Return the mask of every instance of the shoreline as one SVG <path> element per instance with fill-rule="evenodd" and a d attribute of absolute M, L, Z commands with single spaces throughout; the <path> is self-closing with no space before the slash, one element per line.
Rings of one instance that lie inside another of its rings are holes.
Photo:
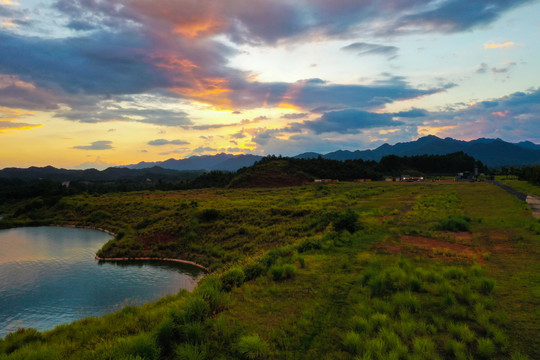
<path fill-rule="evenodd" d="M 180 259 L 172 258 L 145 257 L 133 257 L 111 258 L 102 258 L 95 254 L 95 259 L 99 261 L 119 261 L 157 261 L 172 262 L 179 263 L 196 267 L 208 273 L 210 272 L 209 269 L 199 264 L 192 261 Z M 90 226 L 79 225 L 71 224 L 51 224 L 42 226 L 53 226 L 71 228 L 75 228 L 88 229 L 100 231 L 104 232 L 116 238 L 117 234 L 113 232 L 106 229 Z"/>
<path fill-rule="evenodd" d="M 104 232 L 116 238 L 117 234 L 113 232 L 106 229 L 89 226 L 75 225 L 67 225 L 57 224 L 53 224 L 49 226 L 53 226 L 63 227 L 74 228 L 78 228 L 95 230 Z"/>
<path fill-rule="evenodd" d="M 194 266 L 199 268 L 209 273 L 209 270 L 205 267 L 192 261 L 172 258 L 145 257 L 137 257 L 129 258 L 131 257 L 113 258 L 103 258 L 96 255 L 95 259 L 99 261 L 109 261 L 113 262 L 128 261 L 157 261 L 174 262 Z"/>

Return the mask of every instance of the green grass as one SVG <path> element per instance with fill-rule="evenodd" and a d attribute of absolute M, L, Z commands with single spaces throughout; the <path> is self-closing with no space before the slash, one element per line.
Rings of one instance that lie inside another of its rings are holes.
<path fill-rule="evenodd" d="M 500 182 L 510 186 L 518 191 L 529 194 L 534 194 L 532 195 L 540 196 L 540 186 L 532 184 L 526 181 L 518 180 L 515 177 L 499 176 L 495 179 Z"/>
<path fill-rule="evenodd" d="M 21 214 L 19 218 L 5 220 L 23 225 L 31 221 L 47 221 L 104 227 L 124 234 L 102 249 L 105 254 L 172 256 L 199 262 L 212 268 L 214 273 L 205 277 L 192 293 L 184 292 L 141 307 L 129 307 L 108 316 L 87 319 L 42 333 L 30 330 L 14 333 L 0 341 L 0 359 L 293 359 L 466 359 L 470 358 L 515 359 L 538 358 L 540 310 L 538 235 L 529 229 L 535 223 L 521 202 L 497 187 L 484 183 L 450 184 L 395 184 L 371 183 L 274 189 L 224 190 L 114 194 L 103 196 L 77 196 L 61 200 L 62 206 L 50 208 L 39 217 L 34 214 Z M 481 256 L 476 258 L 438 255 L 414 245 L 401 243 L 404 234 L 414 239 L 461 246 Z M 437 223 L 456 216 L 467 216 L 470 235 L 461 238 L 450 229 L 436 228 Z"/>

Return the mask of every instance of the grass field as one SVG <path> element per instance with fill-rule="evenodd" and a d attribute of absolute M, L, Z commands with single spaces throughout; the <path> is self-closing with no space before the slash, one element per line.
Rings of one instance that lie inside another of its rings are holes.
<path fill-rule="evenodd" d="M 101 318 L 90 318 L 43 333 L 29 330 L 14 333 L 0 341 L 0 359 L 439 359 L 540 359 L 540 223 L 531 216 L 526 204 L 488 183 L 367 183 L 357 184 L 313 185 L 281 189 L 219 190 L 214 189 L 178 192 L 146 192 L 65 198 L 51 206 L 28 203 L 12 209 L 19 217 L 5 217 L 2 226 L 44 223 L 73 224 L 106 228 L 119 234 L 116 239 L 102 248 L 101 256 L 138 256 L 175 257 L 198 262 L 213 270 L 192 294 L 184 292 L 141 307 L 130 307 Z"/>
<path fill-rule="evenodd" d="M 535 196 L 540 196 L 540 187 L 532 184 L 526 181 L 518 180 L 516 176 L 497 176 L 496 180 L 500 182 L 510 186 L 518 191 L 528 194 L 537 195 Z"/>

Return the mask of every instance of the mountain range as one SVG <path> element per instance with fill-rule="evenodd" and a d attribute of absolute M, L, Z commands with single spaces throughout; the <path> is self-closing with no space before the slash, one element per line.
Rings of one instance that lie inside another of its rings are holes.
<path fill-rule="evenodd" d="M 308 152 L 293 156 L 297 158 L 315 158 L 319 156 L 325 158 L 344 161 L 358 159 L 379 161 L 383 157 L 388 155 L 409 156 L 428 154 L 433 155 L 442 155 L 462 151 L 480 161 L 489 167 L 518 166 L 540 164 L 540 145 L 527 141 L 516 143 L 511 143 L 498 139 L 492 139 L 482 138 L 470 141 L 459 140 L 428 135 L 415 141 L 399 143 L 392 145 L 386 143 L 373 150 L 358 150 L 354 151 L 340 150 L 324 154 Z M 159 162 L 141 162 L 127 167 L 133 169 L 141 169 L 156 166 L 177 170 L 218 170 L 235 171 L 243 167 L 247 167 L 262 159 L 262 156 L 248 154 L 244 155 L 235 155 L 222 153 L 216 155 L 194 156 L 183 159 L 170 159 Z"/>

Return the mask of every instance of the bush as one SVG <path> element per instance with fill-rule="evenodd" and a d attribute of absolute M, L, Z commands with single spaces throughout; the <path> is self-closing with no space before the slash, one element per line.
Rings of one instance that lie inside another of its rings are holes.
<path fill-rule="evenodd" d="M 415 338 L 413 342 L 413 348 L 414 354 L 419 356 L 420 358 L 427 359 L 433 359 L 437 358 L 435 350 L 435 345 L 431 339 L 424 337 L 420 338 Z"/>
<path fill-rule="evenodd" d="M 200 322 L 204 320 L 210 311 L 210 307 L 208 303 L 200 296 L 192 295 L 194 296 L 189 297 L 183 307 L 184 322 L 191 322 L 195 321 Z"/>
<path fill-rule="evenodd" d="M 4 352 L 9 354 L 22 347 L 23 346 L 32 342 L 41 341 L 42 337 L 41 333 L 34 329 L 20 329 L 15 332 L 8 334 L 3 341 L 0 339 L 0 353 Z"/>
<path fill-rule="evenodd" d="M 244 267 L 245 279 L 245 281 L 249 281 L 254 279 L 262 275 L 266 272 L 266 269 L 263 264 L 257 261 L 258 262 L 253 262 Z"/>
<path fill-rule="evenodd" d="M 259 335 L 255 334 L 253 335 L 249 335 L 241 336 L 237 344 L 237 348 L 239 353 L 246 359 L 262 359 L 267 356 L 269 351 L 267 343 L 260 339 Z"/>
<path fill-rule="evenodd" d="M 418 299 L 410 292 L 397 292 L 393 297 L 392 301 L 396 308 L 396 311 L 405 310 L 413 313 L 418 312 L 420 307 L 420 303 Z"/>
<path fill-rule="evenodd" d="M 466 231 L 470 231 L 470 224 L 471 220 L 468 216 L 464 215 L 451 215 L 444 219 L 440 220 L 435 226 L 435 230 L 450 231 L 455 232 Z"/>
<path fill-rule="evenodd" d="M 223 285 L 223 289 L 226 291 L 231 291 L 235 287 L 239 287 L 245 282 L 246 276 L 243 270 L 239 267 L 235 267 L 230 269 L 223 273 L 221 277 L 221 281 Z"/>
<path fill-rule="evenodd" d="M 273 265 L 269 270 L 272 277 L 274 281 L 278 281 L 291 278 L 296 274 L 296 267 L 292 264 L 286 264 L 282 265 Z"/>
<path fill-rule="evenodd" d="M 478 287 L 480 292 L 485 295 L 486 295 L 490 294 L 493 290 L 495 286 L 495 281 L 490 279 L 485 279 L 485 278 L 480 280 L 479 285 Z"/>
<path fill-rule="evenodd" d="M 206 209 L 202 211 L 201 211 L 198 216 L 201 221 L 205 222 L 209 222 L 217 220 L 220 216 L 220 211 L 216 209 Z"/>
<path fill-rule="evenodd" d="M 179 360 L 203 360 L 207 359 L 206 349 L 200 346 L 187 344 L 184 344 L 179 346 L 176 350 L 176 355 Z"/>
<path fill-rule="evenodd" d="M 361 228 L 358 222 L 358 216 L 352 209 L 347 209 L 346 211 L 340 214 L 334 222 L 334 229 L 338 232 L 346 230 L 352 234 Z"/>
<path fill-rule="evenodd" d="M 343 345 L 344 349 L 354 355 L 356 354 L 360 354 L 362 351 L 363 341 L 361 336 L 357 333 L 353 331 L 348 331 L 343 338 Z"/>
<path fill-rule="evenodd" d="M 207 303 L 211 312 L 216 312 L 224 307 L 224 295 L 221 291 L 222 287 L 222 283 L 220 279 L 215 275 L 208 275 L 200 282 L 194 292 L 194 294 L 197 294 L 201 296 L 203 300 Z"/>
<path fill-rule="evenodd" d="M 479 356 L 484 359 L 491 359 L 495 353 L 496 352 L 496 348 L 492 341 L 490 339 L 486 338 L 482 338 L 478 339 L 478 348 L 477 346 L 478 354 Z"/>
<path fill-rule="evenodd" d="M 178 327 L 175 324 L 171 318 L 167 318 L 160 324 L 159 324 L 156 330 L 155 335 L 157 345 L 160 347 L 162 353 L 167 354 L 171 352 L 179 337 Z"/>
<path fill-rule="evenodd" d="M 129 355 L 133 357 L 139 357 L 146 360 L 153 360 L 158 358 L 159 351 L 155 342 L 153 338 L 147 334 L 141 334 L 127 339 L 120 345 L 120 351 L 122 355 Z"/>
<path fill-rule="evenodd" d="M 369 321 L 362 317 L 358 316 L 353 316 L 350 321 L 351 323 L 351 327 L 355 332 L 360 333 L 364 333 L 369 334 L 371 330 L 371 327 Z"/>

